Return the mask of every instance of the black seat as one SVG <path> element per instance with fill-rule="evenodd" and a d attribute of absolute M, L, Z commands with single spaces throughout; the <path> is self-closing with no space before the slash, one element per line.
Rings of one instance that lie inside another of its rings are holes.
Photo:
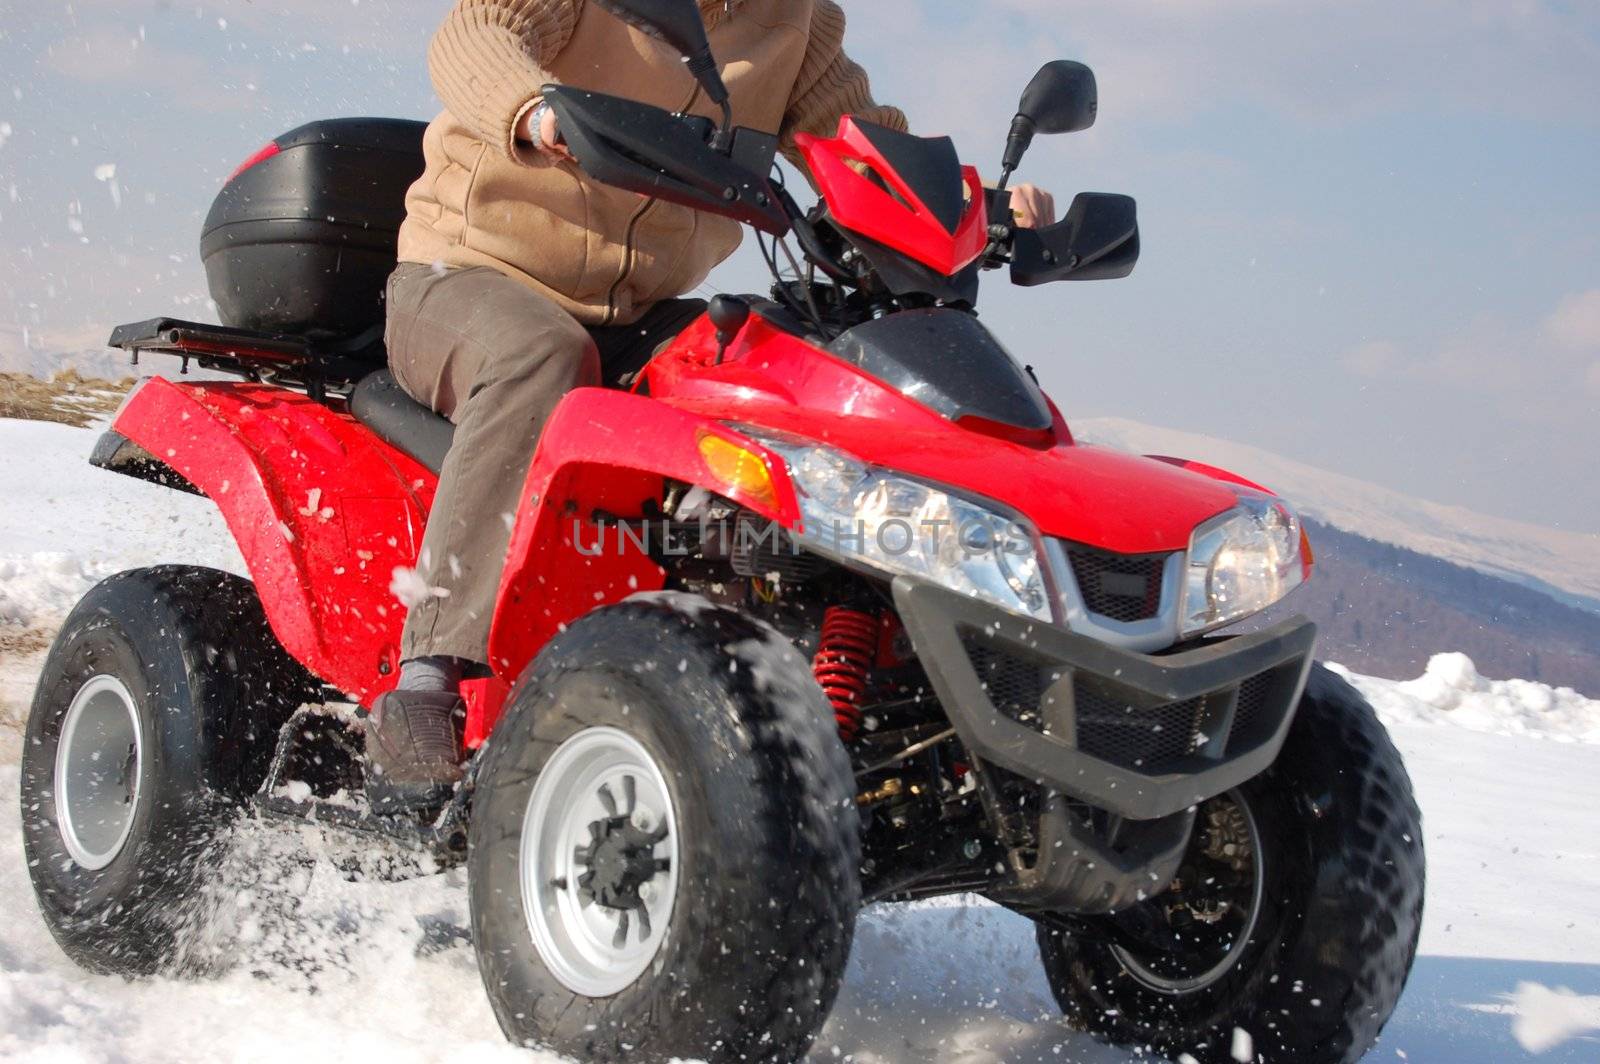
<path fill-rule="evenodd" d="M 350 402 L 351 413 L 383 440 L 412 457 L 436 474 L 440 472 L 446 456 L 453 442 L 455 427 L 450 421 L 414 399 L 400 387 L 387 368 L 365 376 L 352 391 Z"/>
<path fill-rule="evenodd" d="M 455 425 L 404 391 L 387 368 L 362 377 L 350 396 L 351 413 L 384 440 L 438 474 L 453 442 Z M 656 303 L 634 325 L 591 327 L 589 331 L 599 353 L 604 387 L 628 389 L 659 347 L 705 311 L 706 301 L 695 299 L 673 299 Z"/>

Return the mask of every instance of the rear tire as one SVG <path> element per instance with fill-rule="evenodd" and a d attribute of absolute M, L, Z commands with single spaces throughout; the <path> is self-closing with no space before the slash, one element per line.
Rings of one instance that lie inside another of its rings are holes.
<path fill-rule="evenodd" d="M 1069 935 L 1041 924 L 1037 935 L 1051 988 L 1071 1025 L 1123 1044 L 1151 1045 L 1171 1055 L 1187 1053 L 1202 1064 L 1233 1062 L 1236 1029 L 1247 1033 L 1257 1061 L 1303 1064 L 1345 1064 L 1358 1060 L 1376 1040 L 1399 998 L 1415 956 L 1423 906 L 1424 862 L 1420 814 L 1401 758 L 1369 703 L 1346 681 L 1319 665 L 1315 666 L 1286 743 L 1273 767 L 1232 794 L 1202 805 L 1202 823 L 1211 804 L 1232 802 L 1248 809 L 1243 820 L 1262 848 L 1257 909 L 1215 968 L 1197 962 L 1191 970 L 1207 974 L 1196 986 L 1151 975 L 1172 956 L 1150 951 L 1148 966 L 1104 938 Z M 1169 892 L 1139 906 L 1149 914 L 1164 912 L 1175 896 Z M 1203 932 L 1197 924 L 1183 934 L 1192 942 Z"/>
<path fill-rule="evenodd" d="M 776 633 L 735 613 L 694 600 L 657 598 L 603 608 L 575 623 L 547 647 L 523 679 L 486 752 L 474 795 L 469 870 L 474 939 L 483 981 L 501 1027 L 516 1044 L 545 1046 L 582 1060 L 796 1060 L 808 1050 L 838 994 L 860 903 L 859 831 L 851 769 L 826 703 L 803 657 Z M 645 937 L 636 908 L 615 941 L 608 938 L 620 922 L 618 897 L 648 900 Z M 625 833 L 641 823 L 655 843 Z M 608 890 L 600 901 L 579 892 Z M 619 879 L 622 866 L 644 870 Z"/>
<path fill-rule="evenodd" d="M 45 661 L 26 728 L 21 777 L 21 804 L 25 851 L 42 915 L 63 951 L 79 965 L 99 973 L 135 975 L 210 967 L 211 959 L 189 948 L 201 906 L 195 901 L 215 868 L 214 846 L 242 803 L 264 780 L 278 728 L 301 702 L 314 697 L 315 683 L 278 647 L 250 582 L 224 572 L 175 566 L 123 572 L 94 586 L 68 617 Z"/>

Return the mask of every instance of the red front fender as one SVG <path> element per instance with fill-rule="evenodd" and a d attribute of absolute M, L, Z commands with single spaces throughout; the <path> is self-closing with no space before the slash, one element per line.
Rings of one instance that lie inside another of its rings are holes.
<path fill-rule="evenodd" d="M 549 639 L 565 625 L 597 607 L 664 586 L 665 572 L 628 537 L 603 531 L 597 516 L 636 520 L 651 514 L 668 480 L 702 486 L 784 526 L 797 527 L 800 509 L 785 464 L 715 420 L 679 409 L 663 401 L 602 389 L 579 389 L 561 401 L 546 427 L 519 505 L 490 637 L 491 665 L 498 676 L 511 682 Z M 707 434 L 718 435 L 762 456 L 770 475 L 776 502 L 755 497 L 717 481 L 700 453 L 700 439 Z"/>

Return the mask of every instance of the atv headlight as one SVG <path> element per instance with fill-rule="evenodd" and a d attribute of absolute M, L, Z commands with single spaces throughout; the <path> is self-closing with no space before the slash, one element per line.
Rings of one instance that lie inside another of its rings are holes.
<path fill-rule="evenodd" d="M 1237 508 L 1199 527 L 1191 537 L 1182 602 L 1182 635 L 1189 636 L 1231 623 L 1271 606 L 1304 581 L 1303 535 L 1298 517 L 1280 498 L 1242 495 Z"/>
<path fill-rule="evenodd" d="M 1034 533 L 1018 519 L 930 484 L 871 466 L 830 447 L 738 427 L 785 460 L 799 498 L 803 525 L 796 538 L 817 551 L 889 573 L 918 577 L 1009 610 L 1050 622 L 1052 613 Z"/>

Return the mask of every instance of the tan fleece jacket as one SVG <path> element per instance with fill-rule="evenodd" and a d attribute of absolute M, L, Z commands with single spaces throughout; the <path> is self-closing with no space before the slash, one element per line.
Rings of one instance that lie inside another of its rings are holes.
<path fill-rule="evenodd" d="M 628 97 L 668 109 L 717 116 L 674 51 L 585 0 L 458 0 L 429 48 L 430 74 L 447 110 L 429 125 L 424 140 L 426 171 L 410 190 L 398 247 L 401 261 L 492 267 L 546 295 L 586 324 L 631 323 L 652 303 L 689 292 L 738 246 L 741 228 L 730 220 L 601 185 L 567 162 L 553 159 L 514 139 L 514 128 L 548 82 Z M 845 16 L 834 0 L 734 0 L 701 0 L 701 7 L 730 93 L 735 123 L 777 134 L 791 160 L 797 131 L 832 136 L 842 113 L 905 129 L 902 112 L 873 103 L 866 74 L 842 52 Z"/>

